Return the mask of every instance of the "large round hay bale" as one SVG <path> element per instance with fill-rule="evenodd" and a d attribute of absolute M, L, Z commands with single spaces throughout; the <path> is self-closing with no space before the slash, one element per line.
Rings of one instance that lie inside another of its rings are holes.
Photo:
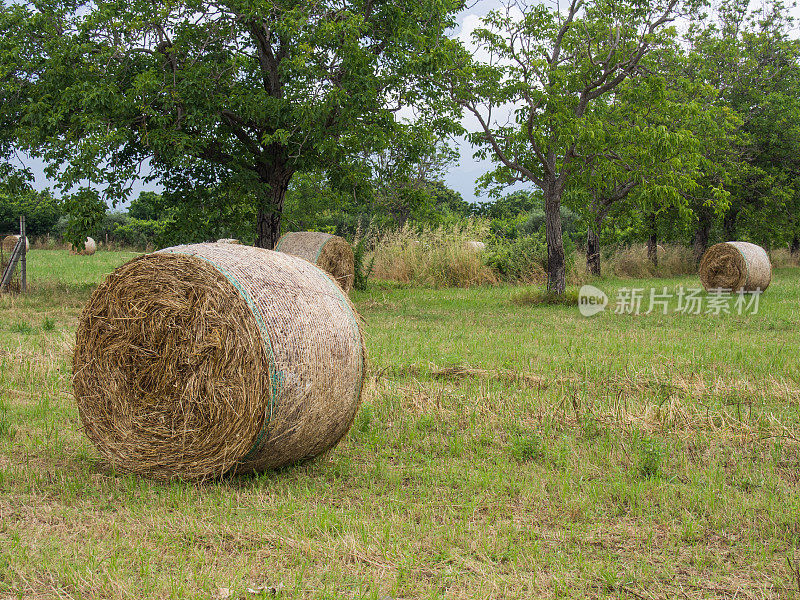
<path fill-rule="evenodd" d="M 480 241 L 476 241 L 465 241 L 464 245 L 466 249 L 476 253 L 480 253 L 484 251 L 486 247 L 485 243 Z"/>
<path fill-rule="evenodd" d="M 73 362 L 73 388 L 84 430 L 102 455 L 125 470 L 161 478 L 204 479 L 232 472 L 260 471 L 313 457 L 333 447 L 349 430 L 359 405 L 365 369 L 365 352 L 359 318 L 348 298 L 327 274 L 305 260 L 285 254 L 242 245 L 208 243 L 174 247 L 135 259 L 114 271 L 93 294 L 80 319 Z"/>
<path fill-rule="evenodd" d="M 717 289 L 751 292 L 766 289 L 771 281 L 772 270 L 770 260 L 765 250 L 760 246 L 746 242 L 735 241 L 716 244 L 708 249 L 703 256 L 700 263 L 699 274 L 702 284 L 706 290 Z"/>
<path fill-rule="evenodd" d="M 331 275 L 346 293 L 352 289 L 354 279 L 354 256 L 352 248 L 346 240 L 340 237 L 325 233 L 317 232 L 290 232 L 281 237 L 275 247 L 276 251 L 300 257 L 316 265 Z"/>
<path fill-rule="evenodd" d="M 94 254 L 97 250 L 97 246 L 95 241 L 92 237 L 87 237 L 84 243 L 84 249 L 82 250 L 75 246 L 76 245 L 71 245 L 70 250 L 70 254 L 77 254 L 86 256 L 90 256 Z"/>
<path fill-rule="evenodd" d="M 19 235 L 8 235 L 3 239 L 2 244 L 2 251 L 3 255 L 10 255 L 13 251 L 20 237 Z M 30 251 L 30 245 L 28 237 L 26 235 L 25 241 L 26 249 L 26 253 Z"/>

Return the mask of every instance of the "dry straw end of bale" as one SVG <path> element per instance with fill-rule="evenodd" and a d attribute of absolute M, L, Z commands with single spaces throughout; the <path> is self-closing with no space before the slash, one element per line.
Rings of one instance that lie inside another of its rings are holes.
<path fill-rule="evenodd" d="M 331 275 L 347 294 L 352 289 L 354 281 L 354 255 L 351 245 L 343 238 L 322 232 L 290 232 L 281 237 L 275 247 L 276 251 L 300 257 L 314 264 Z"/>
<path fill-rule="evenodd" d="M 20 237 L 19 235 L 8 235 L 3 239 L 2 244 L 2 250 L 4 255 L 10 255 L 13 251 Z M 30 251 L 30 243 L 28 237 L 26 236 L 25 240 L 26 250 L 25 248 L 26 253 Z"/>
<path fill-rule="evenodd" d="M 91 256 L 95 253 L 97 249 L 97 245 L 94 239 L 90 237 L 87 237 L 84 243 L 84 249 L 82 250 L 77 247 L 73 245 L 70 248 L 70 254 L 77 255 Z"/>
<path fill-rule="evenodd" d="M 702 284 L 706 290 L 717 289 L 725 289 L 737 292 L 742 291 L 747 292 L 764 291 L 770 284 L 772 272 L 771 263 L 767 252 L 761 247 L 752 243 L 735 241 L 716 244 L 707 250 L 700 261 L 699 274 Z"/>
<path fill-rule="evenodd" d="M 84 430 L 102 455 L 124 470 L 160 478 L 207 479 L 228 473 L 260 471 L 316 456 L 337 444 L 350 428 L 360 402 L 365 354 L 360 322 L 351 303 L 329 276 L 310 263 L 295 257 L 248 246 L 227 244 L 197 244 L 166 249 L 131 261 L 114 271 L 92 296 L 80 319 L 73 362 L 73 388 Z"/>

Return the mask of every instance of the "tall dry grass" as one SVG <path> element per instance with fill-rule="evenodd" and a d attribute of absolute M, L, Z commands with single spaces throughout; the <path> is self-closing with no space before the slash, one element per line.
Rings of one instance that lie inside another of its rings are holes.
<path fill-rule="evenodd" d="M 696 274 L 697 268 L 691 248 L 675 244 L 658 245 L 658 266 L 654 265 L 648 257 L 646 244 L 635 244 L 628 247 L 621 247 L 603 255 L 601 262 L 601 275 L 606 276 L 614 276 L 624 278 L 670 277 L 675 276 Z M 576 252 L 572 258 L 571 275 L 575 280 L 584 281 L 591 277 L 587 270 L 585 253 Z"/>
<path fill-rule="evenodd" d="M 375 244 L 370 259 L 374 256 L 373 277 L 431 287 L 466 287 L 498 283 L 498 278 L 492 269 L 485 264 L 481 252 L 477 252 L 465 243 L 469 241 L 485 241 L 489 234 L 488 222 L 480 219 L 472 219 L 452 226 L 420 229 L 407 225 L 397 230 L 385 233 Z"/>
<path fill-rule="evenodd" d="M 541 241 L 537 244 L 535 238 L 523 238 L 511 241 L 491 240 L 487 221 L 482 220 L 470 220 L 454 226 L 420 229 L 408 226 L 386 233 L 375 242 L 368 258 L 374 257 L 373 277 L 428 287 L 464 287 L 502 283 L 543 284 L 546 280 L 546 255 Z M 648 259 L 646 244 L 635 244 L 605 251 L 601 263 L 602 275 L 623 278 L 671 277 L 697 274 L 697 267 L 691 247 L 675 244 L 659 245 L 657 267 Z M 585 252 L 575 251 L 567 259 L 567 284 L 579 286 L 593 278 L 587 271 Z M 774 267 L 800 266 L 800 257 L 792 257 L 786 248 L 770 252 Z M 488 242 L 486 252 L 476 252 L 465 244 L 471 240 Z"/>
<path fill-rule="evenodd" d="M 792 255 L 788 248 L 780 248 L 769 251 L 770 259 L 774 268 L 796 267 L 800 266 L 800 253 Z"/>

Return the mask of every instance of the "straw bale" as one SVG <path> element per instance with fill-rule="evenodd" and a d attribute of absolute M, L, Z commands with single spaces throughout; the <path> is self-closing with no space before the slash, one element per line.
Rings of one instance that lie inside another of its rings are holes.
<path fill-rule="evenodd" d="M 84 430 L 103 456 L 124 470 L 160 478 L 207 479 L 227 473 L 262 471 L 316 456 L 332 448 L 349 430 L 360 402 L 364 373 L 365 352 L 359 318 L 348 298 L 327 274 L 305 260 L 284 254 L 242 245 L 212 243 L 173 247 L 132 260 L 113 272 L 92 296 L 80 319 L 73 362 L 73 388 Z"/>
<path fill-rule="evenodd" d="M 81 250 L 75 246 L 71 244 L 70 250 L 70 254 L 77 254 L 87 256 L 91 256 L 96 252 L 97 246 L 95 241 L 92 237 L 87 237 L 84 243 L 85 246 L 83 250 Z"/>
<path fill-rule="evenodd" d="M 347 294 L 352 289 L 354 278 L 354 255 L 351 245 L 343 238 L 322 232 L 290 232 L 281 237 L 275 247 L 276 251 L 300 257 L 316 265 L 331 275 Z"/>
<path fill-rule="evenodd" d="M 485 243 L 480 241 L 476 241 L 466 241 L 464 244 L 467 249 L 476 253 L 480 253 L 484 251 L 486 247 Z"/>
<path fill-rule="evenodd" d="M 706 290 L 715 289 L 721 289 L 750 292 L 766 289 L 771 281 L 772 267 L 766 251 L 760 246 L 746 242 L 735 241 L 716 244 L 707 250 L 700 261 L 699 274 L 702 284 Z"/>
<path fill-rule="evenodd" d="M 10 255 L 13 251 L 16 244 L 20 237 L 19 235 L 8 235 L 3 239 L 2 244 L 2 251 L 4 255 Z M 27 235 L 25 239 L 26 247 L 26 252 L 30 252 L 30 244 Z"/>

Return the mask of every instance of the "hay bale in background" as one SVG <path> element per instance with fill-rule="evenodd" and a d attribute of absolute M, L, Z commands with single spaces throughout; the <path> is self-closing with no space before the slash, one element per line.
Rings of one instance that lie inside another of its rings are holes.
<path fill-rule="evenodd" d="M 86 256 L 90 256 L 94 254 L 97 250 L 97 246 L 95 241 L 92 237 L 87 237 L 84 244 L 84 249 L 82 250 L 71 244 L 70 250 L 70 254 L 77 254 Z"/>
<path fill-rule="evenodd" d="M 16 244 L 20 237 L 19 235 L 8 235 L 3 239 L 2 244 L 2 254 L 10 256 L 13 251 Z M 27 235 L 25 239 L 26 249 L 26 253 L 30 251 L 30 244 Z"/>
<path fill-rule="evenodd" d="M 758 290 L 764 291 L 770 283 L 772 270 L 769 257 L 763 248 L 752 243 L 735 241 L 716 244 L 707 250 L 700 261 L 699 274 L 702 284 L 706 290 L 723 288 L 736 292 L 741 291 L 752 292 Z"/>
<path fill-rule="evenodd" d="M 216 241 L 218 242 L 217 243 L 240 244 L 241 244 L 240 240 L 233 238 L 222 238 Z"/>
<path fill-rule="evenodd" d="M 349 300 L 331 278 L 309 262 L 284 254 L 242 245 L 199 244 L 170 248 L 137 258 L 114 271 L 92 296 L 80 319 L 73 362 L 73 388 L 84 430 L 103 456 L 128 471 L 164 478 L 204 479 L 225 473 L 259 471 L 316 456 L 334 446 L 350 428 L 360 402 L 365 354 L 359 318 Z"/>
<path fill-rule="evenodd" d="M 476 253 L 480 253 L 484 251 L 486 247 L 486 243 L 479 241 L 466 241 L 464 244 L 465 248 L 472 251 Z"/>
<path fill-rule="evenodd" d="M 346 293 L 352 289 L 354 278 L 354 256 L 352 248 L 346 240 L 340 237 L 325 233 L 315 232 L 290 232 L 281 237 L 275 247 L 276 251 L 300 257 L 316 265 L 331 275 L 339 284 Z"/>

